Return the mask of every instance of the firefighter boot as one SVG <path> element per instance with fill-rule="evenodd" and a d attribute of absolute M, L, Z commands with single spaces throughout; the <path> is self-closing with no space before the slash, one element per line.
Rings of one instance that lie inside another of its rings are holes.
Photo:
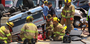
<path fill-rule="evenodd" d="M 32 44 L 30 43 L 29 43 L 28 39 L 25 39 L 23 43 L 24 44 Z"/>

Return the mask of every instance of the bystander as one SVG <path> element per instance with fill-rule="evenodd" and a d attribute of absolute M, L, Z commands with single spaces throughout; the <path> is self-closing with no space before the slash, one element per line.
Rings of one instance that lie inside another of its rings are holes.
<path fill-rule="evenodd" d="M 48 2 L 46 1 L 44 1 L 44 6 L 42 3 L 41 7 L 43 8 L 43 12 L 44 16 L 47 16 L 48 15 L 48 11 L 49 9 L 47 5 L 48 5 Z"/>
<path fill-rule="evenodd" d="M 55 15 L 55 11 L 53 7 L 52 8 L 52 3 L 49 2 L 48 4 L 49 10 L 48 14 L 51 14 L 52 18 L 53 17 L 57 16 Z"/>

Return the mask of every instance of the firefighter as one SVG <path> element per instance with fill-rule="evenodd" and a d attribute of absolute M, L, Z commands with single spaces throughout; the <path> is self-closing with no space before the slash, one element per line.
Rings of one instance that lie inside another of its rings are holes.
<path fill-rule="evenodd" d="M 67 27 L 68 32 L 70 32 L 73 28 L 74 30 L 73 22 L 74 20 L 75 8 L 72 4 L 71 6 L 71 0 L 64 0 L 65 4 L 65 7 L 63 9 L 61 14 L 62 16 L 61 20 L 61 24 L 64 25 L 64 23 Z"/>
<path fill-rule="evenodd" d="M 54 34 L 54 38 L 53 36 L 54 41 L 58 41 L 63 40 L 64 34 L 65 36 L 65 31 L 67 27 L 68 26 L 63 27 L 58 21 L 60 20 L 56 17 L 54 17 L 53 19 L 53 23 L 54 31 L 53 29 Z"/>
<path fill-rule="evenodd" d="M 36 25 L 32 23 L 33 19 L 33 17 L 32 16 L 28 16 L 26 19 L 26 23 L 27 21 L 26 25 L 25 23 L 21 30 L 20 35 L 20 37 L 23 39 L 21 40 L 25 42 L 22 44 L 26 44 L 27 41 L 29 44 L 33 43 L 31 44 L 35 44 L 35 42 L 37 42 L 38 33 L 37 26 Z"/>
<path fill-rule="evenodd" d="M 12 37 L 10 32 L 9 29 L 12 29 L 14 25 L 14 23 L 12 22 L 6 22 L 6 25 L 1 27 L 0 30 L 0 44 L 6 44 L 12 42 Z"/>
<path fill-rule="evenodd" d="M 53 25 L 52 18 L 50 14 L 49 13 L 46 17 L 46 26 L 47 34 L 47 38 L 49 38 L 50 39 L 52 35 L 53 29 Z"/>

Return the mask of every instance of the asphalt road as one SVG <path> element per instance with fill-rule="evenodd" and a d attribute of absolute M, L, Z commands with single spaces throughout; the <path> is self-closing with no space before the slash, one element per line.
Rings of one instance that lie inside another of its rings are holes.
<path fill-rule="evenodd" d="M 85 44 L 83 43 L 80 41 L 73 41 L 70 43 L 62 43 L 62 41 L 52 41 L 48 40 L 44 41 L 41 40 L 36 43 L 37 44 Z M 88 33 L 88 28 L 86 28 L 84 32 L 83 30 L 82 36 L 84 37 L 83 40 L 85 43 L 86 41 L 86 44 L 90 44 L 89 40 L 90 42 L 90 37 L 86 36 L 90 33 Z M 24 42 L 18 42 L 20 43 L 14 42 L 10 44 L 22 44 Z M 78 28 L 78 30 L 81 30 L 81 28 Z"/>
<path fill-rule="evenodd" d="M 35 44 L 84 44 L 83 42 L 79 41 L 73 41 L 70 43 L 64 43 L 61 41 L 41 41 L 43 42 L 38 42 Z M 13 43 L 9 43 L 12 44 L 21 44 L 23 43 L 11 42 Z M 85 41 L 86 43 L 86 44 L 90 44 L 90 42 L 89 41 Z"/>

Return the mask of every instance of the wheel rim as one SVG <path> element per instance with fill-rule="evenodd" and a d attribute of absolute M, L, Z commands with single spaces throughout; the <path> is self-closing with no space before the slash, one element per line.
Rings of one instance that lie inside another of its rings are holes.
<path fill-rule="evenodd" d="M 75 21 L 75 26 L 78 26 L 80 23 L 80 21 Z"/>

